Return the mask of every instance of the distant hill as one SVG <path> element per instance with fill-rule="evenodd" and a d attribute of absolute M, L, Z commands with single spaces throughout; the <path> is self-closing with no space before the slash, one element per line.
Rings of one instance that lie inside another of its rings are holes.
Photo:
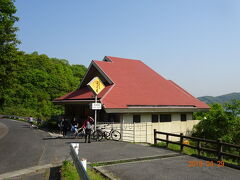
<path fill-rule="evenodd" d="M 217 103 L 222 103 L 220 104 L 225 103 L 231 101 L 233 99 L 235 99 L 240 100 L 240 93 L 231 93 L 229 94 L 223 95 L 214 97 L 212 96 L 208 96 L 198 97 L 198 99 L 208 104 Z"/>

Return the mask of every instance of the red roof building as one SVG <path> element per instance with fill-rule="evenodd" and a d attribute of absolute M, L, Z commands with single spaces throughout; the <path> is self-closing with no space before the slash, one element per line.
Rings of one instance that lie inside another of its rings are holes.
<path fill-rule="evenodd" d="M 97 101 L 101 103 L 103 108 L 97 111 L 97 122 L 114 122 L 114 125 L 119 125 L 118 128 L 122 135 L 122 140 L 137 142 L 153 142 L 153 129 L 174 133 L 184 133 L 189 132 L 198 121 L 193 120 L 193 112 L 200 111 L 207 111 L 210 107 L 203 102 L 197 99 L 172 81 L 166 79 L 139 60 L 127 59 L 107 56 L 101 61 L 93 60 L 90 65 L 78 89 L 54 100 L 53 103 L 65 106 L 65 117 L 68 119 L 76 118 L 79 123 L 83 122 L 89 115 L 94 117 L 94 111 L 90 109 L 89 104 L 95 102 L 95 96 L 88 86 L 88 84 L 94 77 L 99 77 L 105 86 L 104 88 L 97 97 Z M 129 139 L 129 131 L 133 131 L 134 136 Z M 136 135 L 141 132 L 139 138 Z M 141 131 L 145 128 L 144 132 Z"/>
<path fill-rule="evenodd" d="M 92 61 L 84 78 L 77 90 L 58 98 L 53 101 L 56 103 L 72 103 L 89 102 L 93 101 L 94 95 L 87 86 L 88 82 L 96 76 L 98 76 L 107 87 L 98 95 L 98 100 L 102 103 L 104 110 L 108 113 L 145 112 L 163 112 L 168 111 L 175 112 L 184 111 L 189 112 L 209 109 L 209 106 L 203 102 L 197 99 L 183 89 L 172 81 L 166 79 L 139 60 L 128 59 L 107 56 L 101 61 L 96 60 Z"/>

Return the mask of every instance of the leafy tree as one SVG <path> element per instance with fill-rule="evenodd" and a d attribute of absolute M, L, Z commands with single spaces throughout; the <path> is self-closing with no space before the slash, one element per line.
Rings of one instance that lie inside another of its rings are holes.
<path fill-rule="evenodd" d="M 77 88 L 86 71 L 86 67 L 82 65 L 70 65 L 67 60 L 63 59 L 51 58 L 43 54 L 39 55 L 37 51 L 36 51 L 31 54 L 27 54 L 18 50 L 17 46 L 20 42 L 16 37 L 16 32 L 19 28 L 14 27 L 14 23 L 20 19 L 14 15 L 17 10 L 14 4 L 14 0 L 0 0 L 0 85 L 0 113 L 24 116 L 37 116 L 43 118 L 47 118 L 54 114 L 58 114 L 62 112 L 62 107 L 53 106 L 52 100 Z"/>
<path fill-rule="evenodd" d="M 23 52 L 18 52 L 18 58 L 21 59 L 21 63 L 17 69 L 22 73 L 17 73 L 16 80 L 12 88 L 8 88 L 5 95 L 6 96 L 5 109 L 3 113 L 8 114 L 12 114 L 24 116 L 30 116 L 28 115 L 37 116 L 43 118 L 43 119 L 63 112 L 62 107 L 58 107 L 52 104 L 52 100 L 56 98 L 74 90 L 78 87 L 79 83 L 86 71 L 86 67 L 82 65 L 70 65 L 67 60 L 65 60 L 54 58 L 50 58 L 46 55 L 40 55 L 36 52 L 31 54 L 27 54 Z"/>
<path fill-rule="evenodd" d="M 209 139 L 221 139 L 226 142 L 240 144 L 240 101 L 238 100 L 233 100 L 233 101 L 229 103 L 225 103 L 224 105 L 219 104 L 215 104 L 211 105 L 211 108 L 209 112 L 203 113 L 196 113 L 194 118 L 202 120 L 195 126 L 194 125 L 193 134 L 194 136 L 201 137 Z"/>
<path fill-rule="evenodd" d="M 16 46 L 21 42 L 16 38 L 16 34 L 15 34 L 18 29 L 17 27 L 14 27 L 14 22 L 18 21 L 18 17 L 14 16 L 17 10 L 16 9 L 12 0 L 0 0 L 0 85 L 1 83 L 0 90 L 0 109 L 1 107 L 2 109 L 6 99 L 5 93 L 6 94 L 8 90 L 15 82 L 16 71 L 19 63 L 19 59 L 17 57 L 17 50 Z"/>

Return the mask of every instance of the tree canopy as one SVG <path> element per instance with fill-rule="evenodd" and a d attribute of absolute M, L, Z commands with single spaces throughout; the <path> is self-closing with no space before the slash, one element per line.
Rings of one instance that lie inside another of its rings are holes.
<path fill-rule="evenodd" d="M 17 68 L 17 75 L 15 78 L 15 82 L 11 88 L 6 89 L 4 108 L 4 113 L 26 116 L 32 115 L 42 117 L 42 118 L 52 116 L 50 115 L 62 113 L 62 108 L 54 105 L 51 101 L 56 98 L 76 89 L 86 71 L 86 67 L 82 65 L 70 65 L 67 60 L 60 59 L 54 58 L 50 58 L 46 55 L 38 55 L 38 53 L 27 54 L 23 52 L 18 52 L 17 58 L 20 59 L 21 63 Z"/>
<path fill-rule="evenodd" d="M 4 105 L 6 99 L 5 94 L 6 96 L 6 91 L 7 89 L 12 87 L 12 86 L 15 82 L 16 70 L 18 66 L 19 62 L 20 63 L 18 58 L 16 58 L 17 56 L 17 50 L 16 46 L 21 42 L 16 38 L 16 34 L 15 34 L 18 29 L 17 27 L 14 27 L 14 23 L 20 19 L 14 15 L 17 11 L 12 0 L 0 0 L 0 85 L 1 83 L 0 90 L 0 108 L 2 109 Z"/>
<path fill-rule="evenodd" d="M 201 112 L 195 113 L 195 118 L 201 120 L 194 128 L 193 131 L 193 135 L 199 137 L 201 137 L 209 139 L 216 139 L 214 140 L 220 139 L 226 142 L 238 144 L 240 144 L 240 100 L 232 100 L 232 101 L 223 105 L 219 104 L 214 104 L 210 105 L 211 107 L 210 111 L 205 113 Z"/>
<path fill-rule="evenodd" d="M 30 54 L 20 51 L 18 51 L 17 46 L 20 42 L 16 37 L 16 31 L 19 29 L 13 24 L 20 19 L 14 15 L 17 11 L 13 0 L 0 0 L 0 85 L 0 113 L 4 114 L 8 114 L 26 116 L 30 115 L 45 118 L 54 114 L 58 114 L 62 112 L 61 107 L 54 106 L 51 101 L 55 98 L 65 94 L 77 88 L 86 71 L 86 67 L 82 65 L 70 65 L 67 60 L 63 59 L 51 58 L 44 54 L 40 55 L 36 52 Z"/>

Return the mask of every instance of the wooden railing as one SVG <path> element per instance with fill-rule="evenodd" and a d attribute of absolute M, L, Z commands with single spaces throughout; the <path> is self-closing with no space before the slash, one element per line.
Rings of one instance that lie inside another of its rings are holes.
<path fill-rule="evenodd" d="M 212 140 L 194 137 L 188 136 L 184 136 L 183 133 L 177 134 L 162 132 L 156 131 L 156 129 L 154 129 L 154 142 L 155 146 L 159 141 L 167 142 L 166 143 L 167 148 L 169 143 L 176 144 L 180 146 L 180 152 L 182 152 L 184 147 L 188 147 L 197 150 L 197 154 L 200 155 L 202 151 L 203 152 L 210 152 L 216 154 L 217 156 L 218 161 L 222 161 L 223 160 L 223 156 L 227 156 L 238 160 L 239 165 L 240 163 L 240 145 L 236 145 L 223 142 L 220 140 Z M 235 148 L 238 153 L 238 155 L 232 153 L 226 152 L 223 151 L 223 147 L 231 148 Z M 202 144 L 202 143 L 206 143 L 215 144 L 216 148 L 215 149 L 203 147 Z M 184 144 L 184 139 L 189 139 L 196 142 L 196 146 L 192 145 L 185 143 Z M 180 141 L 170 141 L 169 138 L 170 136 L 177 137 L 181 138 L 178 140 Z M 157 134 L 166 135 L 166 139 L 158 138 Z"/>

